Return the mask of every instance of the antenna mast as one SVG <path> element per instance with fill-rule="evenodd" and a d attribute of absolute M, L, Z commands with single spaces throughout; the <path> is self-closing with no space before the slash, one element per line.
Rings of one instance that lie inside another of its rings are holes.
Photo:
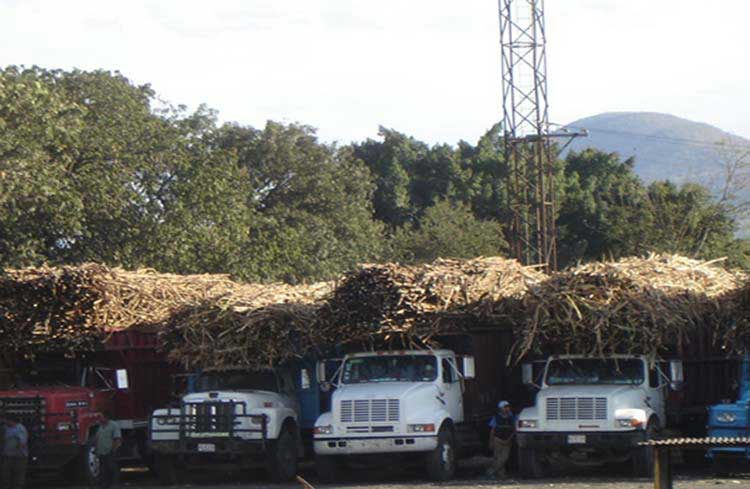
<path fill-rule="evenodd" d="M 501 48 L 504 146 L 507 167 L 507 195 L 511 216 L 509 234 L 512 254 L 524 264 L 542 264 L 549 270 L 557 270 L 556 215 L 554 164 L 551 143 L 551 138 L 570 138 L 586 134 L 566 131 L 551 133 L 548 112 L 546 58 L 546 37 L 543 0 L 499 0 Z"/>

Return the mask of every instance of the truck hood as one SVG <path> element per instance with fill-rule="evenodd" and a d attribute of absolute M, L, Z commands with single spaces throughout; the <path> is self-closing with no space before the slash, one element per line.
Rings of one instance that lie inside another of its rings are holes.
<path fill-rule="evenodd" d="M 183 397 L 183 402 L 187 403 L 216 402 L 228 401 L 243 402 L 249 408 L 263 408 L 265 403 L 274 403 L 274 407 L 278 407 L 288 404 L 279 394 L 273 392 L 260 390 L 224 390 L 220 391 L 213 391 L 194 393 L 187 395 Z"/>
<path fill-rule="evenodd" d="M 544 398 L 549 397 L 613 397 L 618 396 L 623 393 L 632 392 L 641 390 L 641 385 L 566 385 L 564 386 L 555 386 L 547 387 L 540 391 L 540 397 Z"/>
<path fill-rule="evenodd" d="M 403 398 L 417 392 L 421 392 L 427 390 L 436 390 L 434 384 L 426 382 L 384 382 L 380 383 L 347 384 L 341 386 L 334 392 L 334 400 L 347 399 L 357 400 L 368 399 L 399 398 Z"/>

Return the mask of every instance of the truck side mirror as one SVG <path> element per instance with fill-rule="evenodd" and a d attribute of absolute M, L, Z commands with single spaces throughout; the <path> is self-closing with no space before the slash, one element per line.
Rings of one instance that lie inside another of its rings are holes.
<path fill-rule="evenodd" d="M 681 360 L 671 360 L 669 364 L 670 370 L 670 374 L 671 388 L 674 390 L 679 390 L 682 386 L 684 379 L 683 365 Z"/>
<path fill-rule="evenodd" d="M 523 385 L 528 386 L 534 386 L 533 365 L 532 363 L 522 363 L 522 381 Z"/>
<path fill-rule="evenodd" d="M 321 384 L 325 382 L 326 382 L 326 364 L 324 360 L 323 360 L 316 362 L 316 378 L 317 382 Z"/>
<path fill-rule="evenodd" d="M 462 356 L 462 365 L 463 375 L 464 379 L 471 379 L 475 378 L 475 360 L 473 356 Z"/>
<path fill-rule="evenodd" d="M 118 390 L 123 390 L 128 389 L 129 385 L 128 378 L 128 373 L 126 369 L 116 369 L 116 386 Z"/>
<path fill-rule="evenodd" d="M 306 390 L 310 388 L 311 384 L 310 373 L 308 369 L 301 369 L 300 372 L 300 387 L 302 390 Z"/>

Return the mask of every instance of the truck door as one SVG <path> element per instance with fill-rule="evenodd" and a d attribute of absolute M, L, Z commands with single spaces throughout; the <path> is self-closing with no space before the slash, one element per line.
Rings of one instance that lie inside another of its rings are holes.
<path fill-rule="evenodd" d="M 441 383 L 439 388 L 440 392 L 439 396 L 441 400 L 450 414 L 451 418 L 456 422 L 463 422 L 463 395 L 459 376 L 458 376 L 454 357 L 443 357 L 441 360 Z"/>

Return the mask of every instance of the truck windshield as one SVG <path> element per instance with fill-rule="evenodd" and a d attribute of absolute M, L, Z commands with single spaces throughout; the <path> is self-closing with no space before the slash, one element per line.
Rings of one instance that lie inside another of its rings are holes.
<path fill-rule="evenodd" d="M 637 385 L 644 382 L 644 363 L 638 359 L 557 359 L 550 361 L 547 372 L 546 381 L 547 385 L 562 385 L 579 384 L 592 385 L 615 384 Z"/>
<path fill-rule="evenodd" d="M 346 384 L 351 384 L 373 382 L 427 382 L 435 380 L 437 375 L 437 362 L 435 357 L 431 355 L 383 355 L 381 356 L 374 356 L 351 358 L 346 361 L 343 369 L 342 382 Z"/>
<path fill-rule="evenodd" d="M 221 371 L 205 372 L 199 376 L 196 387 L 198 391 L 223 390 L 261 390 L 273 392 L 278 392 L 279 388 L 275 373 L 267 371 L 259 372 L 251 371 L 229 370 L 227 371 Z"/>
<path fill-rule="evenodd" d="M 72 386 L 80 384 L 81 380 L 75 364 L 72 360 L 53 356 L 43 356 L 37 363 L 23 362 L 18 364 L 17 369 L 12 382 L 12 387 L 17 388 L 23 388 L 47 386 Z"/>

